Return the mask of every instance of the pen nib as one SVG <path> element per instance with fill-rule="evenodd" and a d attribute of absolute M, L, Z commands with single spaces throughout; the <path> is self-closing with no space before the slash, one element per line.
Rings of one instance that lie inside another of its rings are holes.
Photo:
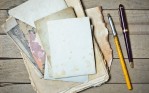
<path fill-rule="evenodd" d="M 132 62 L 130 62 L 130 67 L 133 68 L 134 68 L 134 63 Z"/>

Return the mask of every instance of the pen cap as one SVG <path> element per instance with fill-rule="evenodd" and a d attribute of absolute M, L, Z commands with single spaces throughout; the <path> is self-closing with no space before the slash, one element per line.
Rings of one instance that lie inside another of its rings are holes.
<path fill-rule="evenodd" d="M 127 21 L 126 18 L 125 9 L 123 5 L 121 3 L 119 6 L 119 13 L 121 24 L 122 29 L 124 30 L 125 28 L 125 30 L 128 29 Z"/>
<path fill-rule="evenodd" d="M 110 25 L 114 36 L 117 35 L 116 30 L 114 24 L 114 23 L 111 16 L 109 15 L 111 14 L 107 14 L 109 22 Z"/>

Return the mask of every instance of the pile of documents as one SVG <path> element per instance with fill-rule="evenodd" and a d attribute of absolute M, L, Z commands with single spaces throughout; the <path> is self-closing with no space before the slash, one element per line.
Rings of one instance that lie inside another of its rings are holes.
<path fill-rule="evenodd" d="M 108 31 L 103 20 L 101 9 L 102 8 L 98 7 L 93 8 L 84 10 L 80 1 L 80 0 L 35 0 L 30 0 L 12 9 L 8 12 L 10 16 L 2 26 L 3 30 L 7 33 L 20 49 L 23 58 L 30 77 L 31 83 L 35 90 L 39 93 L 50 93 L 48 92 L 57 93 L 75 93 L 86 89 L 95 86 L 99 86 L 104 83 L 109 79 L 108 70 L 110 67 L 112 60 L 112 51 L 109 44 L 108 39 Z"/>

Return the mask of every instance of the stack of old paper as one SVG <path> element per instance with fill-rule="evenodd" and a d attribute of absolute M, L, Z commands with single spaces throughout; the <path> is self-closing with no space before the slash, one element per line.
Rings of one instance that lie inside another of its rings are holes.
<path fill-rule="evenodd" d="M 2 27 L 6 32 L 13 40 L 20 49 L 27 69 L 30 77 L 31 83 L 35 90 L 39 93 L 50 93 L 48 92 L 57 93 L 75 93 L 94 86 L 99 86 L 108 80 L 109 76 L 107 71 L 106 64 L 110 67 L 112 59 L 112 52 L 107 39 L 108 33 L 102 18 L 101 9 L 98 7 L 92 8 L 85 11 L 88 17 L 86 17 L 80 2 L 79 0 L 54 0 L 54 2 L 51 0 L 29 0 L 21 5 L 9 11 L 10 17 Z M 89 21 L 91 18 L 91 23 Z"/>

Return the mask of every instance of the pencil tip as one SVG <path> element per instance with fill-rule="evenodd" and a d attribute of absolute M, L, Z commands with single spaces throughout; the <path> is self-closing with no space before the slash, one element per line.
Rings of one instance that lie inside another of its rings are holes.
<path fill-rule="evenodd" d="M 134 63 L 132 62 L 130 62 L 130 67 L 133 68 L 134 68 Z"/>

